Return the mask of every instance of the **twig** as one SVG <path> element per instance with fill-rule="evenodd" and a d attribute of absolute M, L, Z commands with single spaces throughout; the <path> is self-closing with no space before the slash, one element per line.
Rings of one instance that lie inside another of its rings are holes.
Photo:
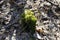
<path fill-rule="evenodd" d="M 48 0 L 45 0 L 50 3 L 52 4 L 50 5 L 55 5 L 53 6 L 59 7 L 59 5 L 57 5 L 52 2 Z"/>

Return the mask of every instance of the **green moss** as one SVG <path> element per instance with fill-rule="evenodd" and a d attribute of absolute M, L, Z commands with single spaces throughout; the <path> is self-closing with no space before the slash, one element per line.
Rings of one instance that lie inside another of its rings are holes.
<path fill-rule="evenodd" d="M 34 14 L 35 13 L 30 10 L 26 9 L 22 15 L 21 14 L 22 19 L 21 20 L 24 27 L 26 27 L 26 31 L 29 32 L 34 33 L 35 32 L 35 28 L 37 19 L 34 15 Z"/>

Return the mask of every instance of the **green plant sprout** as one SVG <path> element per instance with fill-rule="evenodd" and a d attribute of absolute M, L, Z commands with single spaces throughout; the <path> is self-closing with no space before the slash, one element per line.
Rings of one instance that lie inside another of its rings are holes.
<path fill-rule="evenodd" d="M 29 32 L 34 33 L 35 32 L 35 28 L 37 19 L 34 15 L 34 12 L 30 11 L 32 10 L 26 9 L 25 9 L 24 13 L 21 15 L 22 19 L 21 18 L 23 26 L 26 27 L 26 31 Z"/>

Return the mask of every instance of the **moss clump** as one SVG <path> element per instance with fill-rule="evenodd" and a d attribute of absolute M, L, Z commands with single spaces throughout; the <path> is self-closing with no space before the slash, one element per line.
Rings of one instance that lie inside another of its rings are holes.
<path fill-rule="evenodd" d="M 35 28 L 37 19 L 34 15 L 34 14 L 35 13 L 30 10 L 26 9 L 22 15 L 21 14 L 22 20 L 21 18 L 23 26 L 24 27 L 26 27 L 26 31 L 29 32 L 34 33 L 35 32 Z"/>

